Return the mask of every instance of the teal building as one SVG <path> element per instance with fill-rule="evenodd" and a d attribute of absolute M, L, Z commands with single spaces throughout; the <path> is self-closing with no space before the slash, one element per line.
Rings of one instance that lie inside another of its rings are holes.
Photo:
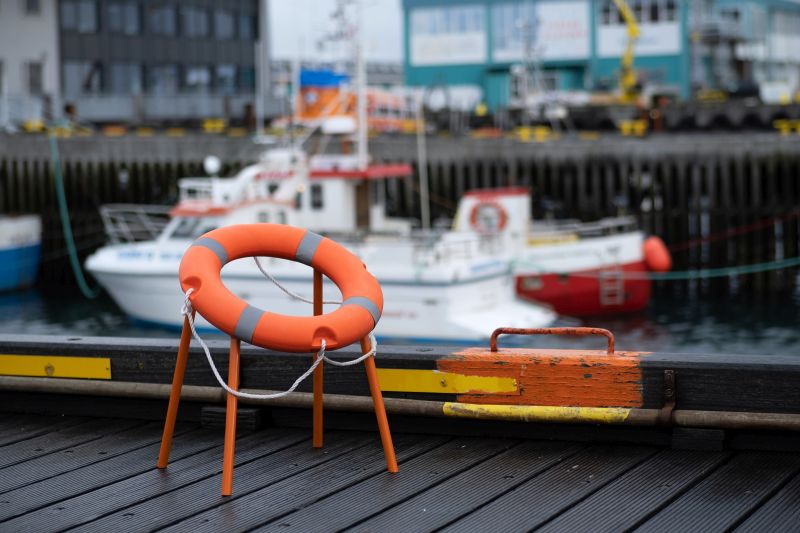
<path fill-rule="evenodd" d="M 620 59 L 628 43 L 627 28 L 612 0 L 403 0 L 405 84 L 475 95 L 491 109 L 506 106 L 520 93 L 518 72 L 535 72 L 525 80 L 535 79 L 538 88 L 579 93 L 613 90 L 617 88 Z M 628 0 L 638 22 L 640 35 L 635 45 L 635 68 L 643 88 L 688 99 L 698 89 L 736 90 L 744 86 L 761 87 L 761 91 L 794 94 L 800 87 L 800 0 Z"/>

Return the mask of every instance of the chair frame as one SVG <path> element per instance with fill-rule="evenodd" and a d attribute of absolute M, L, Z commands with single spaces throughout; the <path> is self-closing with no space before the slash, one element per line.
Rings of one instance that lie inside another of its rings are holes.
<path fill-rule="evenodd" d="M 168 465 L 174 430 L 192 335 L 189 317 L 185 317 L 182 329 L 158 460 L 156 468 L 163 469 Z M 395 473 L 399 471 L 375 363 L 373 356 L 363 360 L 375 411 L 388 472 Z M 223 457 L 222 496 L 232 495 L 238 397 L 228 392 L 226 407 L 226 419 Z M 313 423 L 312 446 L 320 449 L 323 445 L 323 362 L 315 368 L 313 375 Z M 238 391 L 240 382 L 240 348 L 241 342 L 238 338 L 230 337 L 228 387 Z M 313 316 L 322 315 L 322 273 L 315 269 L 313 275 Z M 360 340 L 361 354 L 366 354 L 371 348 L 371 341 L 367 335 Z M 314 361 L 318 357 L 318 353 L 313 353 Z M 196 312 L 192 310 L 192 321 Z"/>

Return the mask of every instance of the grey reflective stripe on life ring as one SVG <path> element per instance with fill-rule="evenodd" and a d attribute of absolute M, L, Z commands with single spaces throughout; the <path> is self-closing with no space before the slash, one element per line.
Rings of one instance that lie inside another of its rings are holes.
<path fill-rule="evenodd" d="M 240 316 L 235 327 L 234 336 L 239 339 L 246 342 L 251 343 L 255 329 L 261 317 L 265 312 L 253 306 L 249 305 L 243 310 Z"/>
<path fill-rule="evenodd" d="M 357 305 L 365 309 L 372 315 L 375 325 L 377 325 L 379 318 L 380 320 L 381 313 L 377 305 L 368 298 L 360 296 L 354 296 L 356 297 L 351 297 L 343 301 L 341 305 Z"/>
<path fill-rule="evenodd" d="M 224 247 L 220 243 L 213 239 L 209 237 L 203 237 L 196 240 L 193 244 L 193 246 L 198 246 L 205 247 L 215 253 L 220 261 L 221 265 L 225 265 L 228 261 L 228 255 Z"/>
<path fill-rule="evenodd" d="M 295 260 L 304 264 L 311 266 L 314 255 L 323 237 L 310 231 L 307 231 L 300 243 L 296 252 Z"/>

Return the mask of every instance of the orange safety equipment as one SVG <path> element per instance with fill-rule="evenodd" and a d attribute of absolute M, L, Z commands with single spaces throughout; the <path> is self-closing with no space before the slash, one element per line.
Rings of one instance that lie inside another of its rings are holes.
<path fill-rule="evenodd" d="M 284 225 L 261 223 L 229 226 L 213 230 L 199 237 L 185 253 L 180 264 L 179 279 L 184 292 L 192 289 L 189 299 L 193 308 L 210 323 L 230 336 L 252 344 L 277 351 L 294 352 L 319 351 L 324 338 L 328 351 L 353 344 L 366 336 L 373 330 L 381 315 L 383 307 L 383 295 L 379 284 L 357 257 L 336 242 L 304 229 Z M 261 310 L 236 297 L 223 284 L 220 277 L 222 266 L 241 257 L 265 256 L 297 261 L 312 267 L 330 278 L 342 292 L 342 304 L 340 308 L 327 314 L 306 317 L 282 315 Z"/>
<path fill-rule="evenodd" d="M 646 265 L 650 271 L 659 273 L 668 272 L 672 266 L 672 261 L 670 253 L 663 240 L 656 236 L 650 236 L 643 242 L 643 253 Z"/>

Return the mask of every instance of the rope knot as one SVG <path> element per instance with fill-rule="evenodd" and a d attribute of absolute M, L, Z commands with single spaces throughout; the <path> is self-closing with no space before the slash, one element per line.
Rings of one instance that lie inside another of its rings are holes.
<path fill-rule="evenodd" d="M 181 308 L 181 314 L 188 317 L 190 316 L 193 310 L 189 297 L 194 290 L 193 288 L 189 288 L 186 292 L 183 304 Z"/>

